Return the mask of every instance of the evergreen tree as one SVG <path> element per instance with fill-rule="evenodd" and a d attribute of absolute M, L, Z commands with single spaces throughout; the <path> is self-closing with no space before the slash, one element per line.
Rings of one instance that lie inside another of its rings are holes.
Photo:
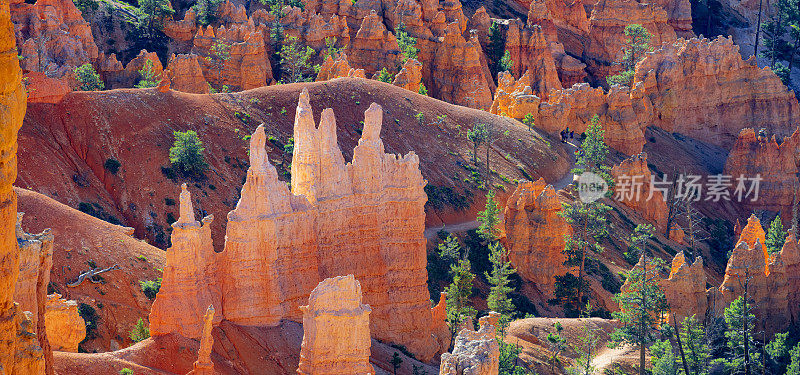
<path fill-rule="evenodd" d="M 561 336 L 561 332 L 563 331 L 563 327 L 560 322 L 557 321 L 553 323 L 553 331 L 548 332 L 548 334 L 546 338 L 550 353 L 549 361 L 550 363 L 550 369 L 551 373 L 555 373 L 555 365 L 560 362 L 559 357 L 563 351 L 567 348 L 566 339 Z"/>
<path fill-rule="evenodd" d="M 140 78 L 139 82 L 134 86 L 137 88 L 147 88 L 156 87 L 159 83 L 161 79 L 160 75 L 156 74 L 154 71 L 154 64 L 150 59 L 146 59 L 141 70 L 139 70 Z"/>
<path fill-rule="evenodd" d="M 416 59 L 419 51 L 416 47 L 417 43 L 417 38 L 410 36 L 406 30 L 404 23 L 401 23 L 398 27 L 396 31 L 396 38 L 399 46 L 402 53 L 401 60 L 402 63 L 409 59 Z"/>
<path fill-rule="evenodd" d="M 165 21 L 174 13 L 169 0 L 139 0 L 138 3 L 139 6 L 137 14 L 139 30 L 146 34 L 146 39 L 151 39 L 155 36 L 156 32 L 162 32 Z"/>
<path fill-rule="evenodd" d="M 678 332 L 680 340 L 685 349 L 685 356 L 686 364 L 684 367 L 689 369 L 690 372 L 697 375 L 706 373 L 711 356 L 711 354 L 703 327 L 694 316 L 684 318 L 683 322 Z"/>
<path fill-rule="evenodd" d="M 786 375 L 800 375 L 800 343 L 793 348 L 789 352 L 790 359 L 790 363 L 786 370 Z"/>
<path fill-rule="evenodd" d="M 473 145 L 473 162 L 476 167 L 477 165 L 477 149 L 482 143 L 486 142 L 489 136 L 487 128 L 485 124 L 481 123 L 476 123 L 472 129 L 468 130 L 466 134 L 468 139 Z"/>
<path fill-rule="evenodd" d="M 201 174 L 207 169 L 208 165 L 203 155 L 204 149 L 203 143 L 196 132 L 192 130 L 188 130 L 184 132 L 176 131 L 173 132 L 175 139 L 173 145 L 169 151 L 170 162 L 182 170 L 185 174 Z"/>
<path fill-rule="evenodd" d="M 392 76 L 384 66 L 379 72 L 377 79 L 379 81 L 387 83 L 392 83 Z"/>
<path fill-rule="evenodd" d="M 216 21 L 217 8 L 222 1 L 223 0 L 198 0 L 192 8 L 195 12 L 197 16 L 196 20 L 200 25 L 205 26 L 209 25 Z"/>
<path fill-rule="evenodd" d="M 560 278 L 556 277 L 557 287 L 566 303 L 564 307 L 566 312 L 570 312 L 571 317 L 581 315 L 581 309 L 588 301 L 588 283 L 585 279 L 586 267 L 586 259 L 594 254 L 602 253 L 605 249 L 599 242 L 600 238 L 606 236 L 608 232 L 608 224 L 606 215 L 611 208 L 598 201 L 587 203 L 579 201 L 569 204 L 564 203 L 559 214 L 573 227 L 573 234 L 565 236 L 565 247 L 563 252 L 566 258 L 564 265 L 571 268 L 578 267 L 578 273 L 577 278 L 569 273 Z M 565 281 L 574 281 L 566 285 Z"/>
<path fill-rule="evenodd" d="M 791 84 L 791 78 L 789 68 L 781 62 L 777 62 L 772 68 L 773 71 L 778 77 L 785 86 L 789 87 Z"/>
<path fill-rule="evenodd" d="M 524 116 L 522 123 L 523 122 L 528 128 L 530 133 L 531 131 L 532 133 L 535 122 L 535 119 L 533 115 L 534 114 L 529 113 Z"/>
<path fill-rule="evenodd" d="M 626 38 L 624 41 L 622 50 L 623 54 L 623 58 L 620 63 L 622 67 L 622 72 L 615 76 L 609 77 L 607 80 L 609 84 L 620 84 L 630 86 L 631 84 L 636 64 L 643 58 L 646 53 L 652 50 L 650 43 L 652 35 L 647 29 L 640 24 L 630 24 L 625 27 L 624 32 Z"/>
<path fill-rule="evenodd" d="M 489 30 L 489 42 L 487 46 L 486 56 L 488 61 L 488 65 L 493 78 L 496 80 L 498 72 L 502 71 L 501 65 L 501 61 L 505 53 L 505 42 L 502 30 L 500 29 L 500 25 L 494 20 Z"/>
<path fill-rule="evenodd" d="M 139 318 L 129 335 L 132 341 L 137 342 L 144 340 L 150 337 L 149 327 L 147 326 L 141 318 Z"/>
<path fill-rule="evenodd" d="M 510 51 L 506 50 L 505 51 L 500 61 L 499 66 L 499 71 L 505 72 L 509 72 L 510 73 L 513 68 L 513 61 L 511 58 Z"/>
<path fill-rule="evenodd" d="M 731 373 L 744 373 L 748 374 L 757 371 L 761 362 L 760 354 L 756 349 L 756 343 L 753 337 L 753 330 L 755 323 L 755 318 L 750 303 L 746 303 L 746 297 L 742 295 L 732 302 L 730 306 L 725 309 L 724 314 L 724 318 L 727 328 L 724 333 L 728 354 L 728 358 L 716 358 L 711 362 L 721 364 Z"/>
<path fill-rule="evenodd" d="M 477 221 L 481 223 L 478 228 L 478 232 L 480 236 L 484 241 L 491 242 L 495 241 L 499 238 L 500 230 L 498 227 L 500 220 L 498 216 L 501 212 L 494 198 L 496 193 L 490 190 L 486 195 L 486 199 L 485 210 L 478 213 Z"/>
<path fill-rule="evenodd" d="M 104 89 L 104 84 L 99 75 L 91 64 L 88 63 L 75 68 L 74 71 L 75 77 L 78 83 L 79 90 L 84 91 L 100 91 Z"/>
<path fill-rule="evenodd" d="M 491 285 L 490 292 L 487 298 L 487 305 L 491 310 L 507 316 L 514 311 L 514 306 L 511 300 L 508 296 L 514 289 L 509 286 L 510 282 L 509 277 L 516 272 L 507 259 L 506 249 L 498 242 L 493 242 L 489 244 L 490 255 L 489 253 L 489 259 L 492 265 L 491 273 L 485 273 L 487 281 Z"/>
<path fill-rule="evenodd" d="M 282 45 L 279 54 L 280 60 L 280 64 L 282 71 L 282 81 L 286 83 L 307 82 L 310 78 L 313 70 L 310 64 L 310 60 L 315 52 L 309 45 L 304 48 L 296 37 L 290 37 L 287 44 Z"/>
<path fill-rule="evenodd" d="M 780 215 L 777 215 L 773 221 L 772 221 L 767 233 L 765 244 L 769 254 L 780 252 L 785 242 L 787 234 L 783 227 Z"/>
<path fill-rule="evenodd" d="M 786 332 L 784 333 L 776 333 L 771 341 L 764 346 L 764 352 L 767 354 L 765 359 L 765 370 L 769 370 L 768 373 L 773 374 L 784 374 L 790 358 L 788 358 L 789 352 L 786 342 L 790 333 Z"/>
<path fill-rule="evenodd" d="M 673 348 L 669 341 L 665 340 L 654 342 L 650 347 L 652 367 L 652 375 L 677 375 L 680 373 L 675 355 L 673 353 Z"/>
<path fill-rule="evenodd" d="M 428 91 L 425 85 L 421 81 L 418 92 L 419 94 L 427 96 L 428 95 Z"/>
<path fill-rule="evenodd" d="M 578 342 L 571 347 L 577 355 L 574 366 L 568 369 L 568 373 L 572 375 L 591 375 L 595 373 L 595 368 L 592 364 L 599 341 L 598 332 L 599 328 L 592 328 L 586 318 L 581 321 L 582 325 L 581 332 L 578 336 Z M 588 317 L 590 313 L 591 307 L 588 303 L 583 309 L 582 317 Z"/>
<path fill-rule="evenodd" d="M 476 276 L 471 272 L 471 265 L 466 255 L 455 264 L 451 266 L 450 272 L 453 279 L 452 283 L 446 288 L 447 298 L 446 302 L 447 310 L 447 319 L 453 336 L 455 335 L 458 325 L 466 319 L 474 317 L 477 311 L 470 305 L 470 298 L 472 295 L 473 282 Z"/>
<path fill-rule="evenodd" d="M 443 260 L 449 265 L 454 264 L 460 257 L 461 246 L 460 245 L 457 236 L 456 238 L 451 232 L 446 238 L 444 242 L 437 244 L 437 250 L 440 257 Z"/>
<path fill-rule="evenodd" d="M 605 164 L 609 149 L 604 139 L 605 131 L 600 123 L 600 119 L 598 115 L 594 115 L 584 134 L 585 138 L 580 147 L 576 161 L 577 167 L 572 170 L 574 174 L 579 175 L 585 172 L 591 172 L 597 174 L 607 182 L 610 187 L 613 183 L 613 179 L 610 174 L 611 168 Z"/>
<path fill-rule="evenodd" d="M 398 353 L 399 352 L 394 352 L 391 361 L 393 368 L 394 375 L 397 375 L 397 369 L 399 368 L 403 361 L 400 357 Z"/>
<path fill-rule="evenodd" d="M 620 322 L 621 326 L 612 333 L 612 340 L 617 343 L 628 343 L 639 347 L 639 375 L 645 375 L 645 353 L 647 346 L 654 342 L 656 338 L 655 334 L 659 323 L 659 317 L 667 308 L 665 295 L 659 284 L 660 278 L 659 270 L 663 267 L 664 263 L 661 258 L 649 258 L 643 245 L 652 237 L 653 229 L 651 225 L 638 225 L 629 241 L 641 250 L 641 257 L 639 263 L 631 270 L 626 273 L 626 283 L 622 291 L 614 296 L 614 300 L 619 303 L 620 311 L 612 313 L 612 316 Z"/>

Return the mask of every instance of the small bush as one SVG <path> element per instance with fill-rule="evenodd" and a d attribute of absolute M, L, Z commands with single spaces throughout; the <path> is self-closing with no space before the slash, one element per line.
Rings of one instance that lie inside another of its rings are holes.
<path fill-rule="evenodd" d="M 169 225 L 171 225 L 175 222 L 177 221 L 173 213 L 169 212 L 166 215 L 166 220 Z"/>
<path fill-rule="evenodd" d="M 121 163 L 117 160 L 113 158 L 108 158 L 104 163 L 104 168 L 110 172 L 116 175 L 121 165 Z"/>
<path fill-rule="evenodd" d="M 382 81 L 380 82 L 391 83 L 392 81 L 392 77 L 388 70 L 385 67 L 381 69 L 377 78 L 377 80 Z"/>
<path fill-rule="evenodd" d="M 104 84 L 99 75 L 91 64 L 87 63 L 74 69 L 75 78 L 78 82 L 78 89 L 82 91 L 100 91 L 105 88 Z"/>
<path fill-rule="evenodd" d="M 124 368 L 119 371 L 119 374 L 122 375 L 132 375 L 134 374 L 132 369 L 128 368 Z"/>
<path fill-rule="evenodd" d="M 164 198 L 165 204 L 165 205 L 169 206 L 173 206 L 177 203 L 176 202 L 175 200 L 171 198 L 166 197 Z"/>
<path fill-rule="evenodd" d="M 192 130 L 183 132 L 177 131 L 173 132 L 175 139 L 172 149 L 170 147 L 169 155 L 171 163 L 182 170 L 185 174 L 201 174 L 209 167 L 203 155 L 204 149 L 203 143 L 199 138 L 196 132 Z"/>
<path fill-rule="evenodd" d="M 160 289 L 162 278 L 155 279 L 157 280 L 140 281 L 140 285 L 141 289 L 145 296 L 152 300 L 155 299 L 157 294 Z"/>
<path fill-rule="evenodd" d="M 130 333 L 130 337 L 133 342 L 139 342 L 146 339 L 150 337 L 149 327 L 144 323 L 143 319 L 139 318 L 136 324 L 133 328 Z"/>

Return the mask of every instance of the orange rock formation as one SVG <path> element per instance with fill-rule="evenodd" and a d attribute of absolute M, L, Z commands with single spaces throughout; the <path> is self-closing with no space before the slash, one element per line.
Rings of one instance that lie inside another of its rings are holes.
<path fill-rule="evenodd" d="M 459 332 L 452 353 L 444 353 L 441 357 L 440 374 L 447 375 L 497 375 L 499 366 L 499 357 L 500 353 L 499 346 L 496 340 L 495 327 L 486 320 L 481 319 L 480 330 L 476 331 L 469 328 L 464 329 Z"/>
<path fill-rule="evenodd" d="M 17 198 L 12 186 L 17 174 L 17 134 L 22 124 L 26 108 L 26 94 L 22 81 L 22 73 L 19 65 L 13 27 L 10 17 L 9 2 L 1 2 L 0 7 L 0 260 L 0 335 L 0 368 L 15 374 L 15 365 L 17 353 L 25 357 L 27 363 L 40 363 L 37 358 L 25 355 L 27 349 L 26 342 L 18 342 L 18 332 L 23 321 L 21 313 L 14 301 L 14 292 L 19 270 L 19 250 L 15 234 L 17 218 Z M 30 344 L 38 346 L 34 339 Z M 25 328 L 32 323 L 28 320 Z"/>
<path fill-rule="evenodd" d="M 688 263 L 683 252 L 679 252 L 675 256 L 672 261 L 669 278 L 665 279 L 661 282 L 661 286 L 670 305 L 670 313 L 675 315 L 675 318 L 678 323 L 682 322 L 684 318 L 694 316 L 698 321 L 702 321 L 708 308 L 708 302 L 706 292 L 706 286 L 707 278 L 703 266 L 703 261 L 700 256 L 692 263 Z"/>
<path fill-rule="evenodd" d="M 656 227 L 661 232 L 666 230 L 668 211 L 666 201 L 661 192 L 654 189 L 651 183 L 651 173 L 647 163 L 647 153 L 640 153 L 622 161 L 619 165 L 613 166 L 611 173 L 615 181 L 615 200 L 622 203 L 631 208 Z"/>
<path fill-rule="evenodd" d="M 298 374 L 316 375 L 329 374 L 374 374 L 375 370 L 369 362 L 371 341 L 369 327 L 370 306 L 362 303 L 361 284 L 351 275 L 325 279 L 311 292 L 307 306 L 299 307 L 303 313 L 303 337 Z"/>
<path fill-rule="evenodd" d="M 418 92 L 419 90 L 422 79 L 422 65 L 415 59 L 407 59 L 399 73 L 395 77 L 392 84 L 404 88 L 413 92 Z"/>
<path fill-rule="evenodd" d="M 190 194 L 183 183 L 180 195 L 180 217 L 172 226 L 172 247 L 168 249 L 161 287 L 151 309 L 149 320 L 151 335 L 161 335 L 174 332 L 190 338 L 200 338 L 203 328 L 204 317 L 208 306 L 222 306 L 220 288 L 216 278 L 216 255 L 212 244 L 210 227 L 214 215 L 204 217 L 201 225 L 195 218 Z M 222 317 L 219 313 L 214 323 L 218 324 Z M 181 296 L 192 296 L 192 298 L 186 298 Z"/>
<path fill-rule="evenodd" d="M 800 145 L 800 133 L 796 130 L 791 137 L 784 138 L 779 144 L 775 136 L 769 138 L 758 136 L 753 129 L 748 128 L 741 131 L 729 154 L 725 165 L 724 174 L 732 176 L 732 184 L 735 189 L 736 179 L 741 176 L 752 178 L 758 175 L 763 179 L 759 184 L 758 199 L 754 201 L 746 199 L 742 202 L 750 207 L 781 212 L 785 215 L 789 215 L 796 194 L 800 188 L 800 183 L 797 176 L 797 150 Z"/>
<path fill-rule="evenodd" d="M 52 294 L 47 296 L 45 316 L 45 322 L 47 337 L 53 351 L 59 351 L 78 352 L 78 345 L 86 337 L 86 324 L 83 318 L 79 315 L 76 301 L 63 299 L 60 294 Z"/>
<path fill-rule="evenodd" d="M 366 111 L 363 134 L 350 163 L 345 164 L 337 144 L 335 119 L 331 109 L 323 111 L 318 129 L 314 124 L 308 93 L 301 94 L 295 122 L 291 190 L 277 178 L 277 171 L 268 161 L 265 148 L 266 136 L 262 126 L 251 137 L 250 166 L 239 204 L 229 213 L 225 249 L 220 254 L 212 251 L 207 230 L 209 219 L 203 227 L 192 218 L 187 193 L 181 200 L 181 219 L 176 224 L 162 284 L 150 317 L 151 334 L 157 335 L 175 332 L 195 338 L 201 333 L 203 308 L 224 295 L 217 317 L 239 325 L 276 326 L 281 319 L 301 320 L 300 306 L 320 279 L 345 274 L 354 274 L 364 288 L 364 301 L 372 307 L 370 330 L 375 338 L 403 345 L 425 362 L 442 350 L 430 332 L 438 330 L 438 322 L 432 322 L 426 285 L 424 223 L 425 183 L 418 169 L 419 159 L 413 152 L 403 157 L 385 154 L 379 135 L 382 121 L 382 108 L 374 104 Z M 195 285 L 211 285 L 200 290 Z"/>
<path fill-rule="evenodd" d="M 183 54 L 177 55 L 173 54 L 170 59 L 166 69 L 165 76 L 169 78 L 171 83 L 171 87 L 175 90 L 190 93 L 196 93 L 200 94 L 209 93 L 209 87 L 208 83 L 205 79 L 199 60 L 198 56 L 193 54 Z"/>
<path fill-rule="evenodd" d="M 335 60 L 329 55 L 328 55 L 323 63 L 317 76 L 316 81 L 321 81 L 344 77 L 349 77 L 366 78 L 364 70 L 351 68 L 347 60 L 347 57 L 345 53 L 340 53 Z"/>
<path fill-rule="evenodd" d="M 227 86 L 232 90 L 246 90 L 266 85 L 272 81 L 272 72 L 267 58 L 263 32 L 263 27 L 257 27 L 251 22 L 247 24 L 224 26 L 215 29 L 210 26 L 198 30 L 193 40 L 192 53 L 199 56 L 204 78 L 217 89 Z"/>
<path fill-rule="evenodd" d="M 676 132 L 730 149 L 736 140 L 740 130 L 748 127 L 756 129 L 768 123 L 771 131 L 781 136 L 789 136 L 800 121 L 798 103 L 793 93 L 785 87 L 771 70 L 758 68 L 753 59 L 743 61 L 738 48 L 730 38 L 719 37 L 714 40 L 692 38 L 667 45 L 646 56 L 637 66 L 633 84 L 641 83 L 653 109 L 652 124 L 671 132 Z"/>
<path fill-rule="evenodd" d="M 613 64 L 623 60 L 623 45 L 625 40 L 624 29 L 630 24 L 639 24 L 645 27 L 652 35 L 650 45 L 657 48 L 666 43 L 674 43 L 677 39 L 674 29 L 667 23 L 668 15 L 664 9 L 653 3 L 641 3 L 634 0 L 600 0 L 595 4 L 591 14 L 588 33 L 590 39 L 586 52 L 590 66 L 589 70 L 599 77 L 603 77 L 615 73 L 619 66 Z"/>
<path fill-rule="evenodd" d="M 562 253 L 565 243 L 564 236 L 572 233 L 572 229 L 566 221 L 558 215 L 562 209 L 560 201 L 553 186 L 547 184 L 542 178 L 534 182 L 521 182 L 506 203 L 504 214 L 504 224 L 506 236 L 505 245 L 508 250 L 511 263 L 523 279 L 535 283 L 537 289 L 545 296 L 553 294 L 554 288 L 554 275 L 562 275 L 568 270 L 563 264 L 565 259 Z"/>
<path fill-rule="evenodd" d="M 368 16 L 364 18 L 356 34 L 351 43 L 350 51 L 350 61 L 353 65 L 364 69 L 367 75 L 371 75 L 385 67 L 390 70 L 394 70 L 400 63 L 400 50 L 395 36 L 389 31 L 386 28 L 381 18 L 374 9 Z"/>
<path fill-rule="evenodd" d="M 201 341 L 197 361 L 193 363 L 193 370 L 186 375 L 214 375 L 214 365 L 211 359 L 211 354 L 214 340 L 212 334 L 215 311 L 214 306 L 209 306 L 203 318 L 203 327 L 200 339 Z"/>

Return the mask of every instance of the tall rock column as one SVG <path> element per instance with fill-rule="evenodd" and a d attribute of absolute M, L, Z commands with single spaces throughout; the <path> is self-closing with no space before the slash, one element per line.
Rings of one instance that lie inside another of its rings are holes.
<path fill-rule="evenodd" d="M 173 223 L 172 246 L 167 250 L 166 265 L 164 269 L 162 285 L 151 308 L 150 319 L 150 335 L 159 335 L 175 332 L 189 338 L 199 338 L 203 328 L 203 317 L 209 305 L 221 306 L 221 291 L 216 275 L 216 255 L 213 248 L 210 229 L 213 216 L 208 216 L 203 219 L 203 225 L 195 219 L 190 193 L 184 183 L 180 195 L 180 217 L 177 222 Z M 221 317 L 214 322 L 220 322 Z"/>
<path fill-rule="evenodd" d="M 12 186 L 17 174 L 17 134 L 22 124 L 26 109 L 26 93 L 22 85 L 18 54 L 15 44 L 14 28 L 10 20 L 9 1 L 1 1 L 0 6 L 0 373 L 12 371 L 14 358 L 17 327 L 15 325 L 14 286 L 17 280 L 18 268 L 18 248 L 15 233 L 17 202 Z"/>
<path fill-rule="evenodd" d="M 310 293 L 308 305 L 299 307 L 303 312 L 303 324 L 304 334 L 302 343 L 298 374 L 308 375 L 339 374 L 374 374 L 375 370 L 369 362 L 371 342 L 369 324 L 370 306 L 362 303 L 361 284 L 351 275 L 325 279 Z"/>
<path fill-rule="evenodd" d="M 446 353 L 442 354 L 440 367 L 440 374 L 445 375 L 497 375 L 499 366 L 499 345 L 496 340 L 495 327 L 486 319 L 480 321 L 480 329 L 477 331 L 467 328 L 460 331 L 458 335 L 452 353 Z"/>
<path fill-rule="evenodd" d="M 549 299 L 555 289 L 555 275 L 562 275 L 568 270 L 563 264 L 565 260 L 563 253 L 565 243 L 564 236 L 572 233 L 572 228 L 559 214 L 562 209 L 561 204 L 552 185 L 547 185 L 543 178 L 535 182 L 523 182 L 519 184 L 512 195 L 507 201 L 504 213 L 504 224 L 506 236 L 505 245 L 509 252 L 509 259 L 523 279 L 535 283 L 537 290 Z"/>
<path fill-rule="evenodd" d="M 193 370 L 186 375 L 214 375 L 214 366 L 212 360 L 210 358 L 214 341 L 212 335 L 213 323 L 215 315 L 215 310 L 213 306 L 209 306 L 207 309 L 203 319 L 203 326 L 200 346 L 198 354 L 198 360 L 193 365 Z"/>

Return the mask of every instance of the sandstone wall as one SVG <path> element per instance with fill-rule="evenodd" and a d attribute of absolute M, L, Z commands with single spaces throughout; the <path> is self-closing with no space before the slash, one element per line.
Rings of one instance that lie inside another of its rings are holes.
<path fill-rule="evenodd" d="M 729 154 L 725 164 L 724 174 L 732 176 L 734 185 L 737 177 L 755 178 L 757 174 L 763 179 L 759 184 L 758 198 L 754 203 L 747 199 L 742 203 L 754 209 L 765 209 L 782 213 L 784 217 L 789 217 L 794 198 L 800 188 L 800 182 L 797 176 L 798 148 L 800 144 L 800 133 L 797 129 L 790 137 L 784 138 L 779 144 L 775 136 L 768 138 L 757 135 L 754 129 L 748 128 L 740 132 Z"/>
<path fill-rule="evenodd" d="M 79 315 L 76 301 L 62 299 L 60 294 L 52 294 L 47 296 L 45 315 L 45 322 L 47 338 L 53 351 L 59 351 L 78 352 L 78 345 L 86 337 L 86 324 L 82 317 Z"/>
<path fill-rule="evenodd" d="M 667 219 L 669 210 L 661 191 L 654 189 L 651 183 L 652 175 L 648 166 L 646 153 L 641 153 L 625 160 L 612 168 L 611 174 L 615 181 L 615 200 L 631 208 L 652 224 L 659 231 L 663 233 L 666 229 Z"/>
<path fill-rule="evenodd" d="M 265 147 L 266 137 L 263 127 L 259 127 L 251 138 L 250 165 L 240 199 L 235 209 L 229 213 L 225 249 L 220 253 L 212 253 L 206 224 L 202 227 L 191 216 L 188 193 L 182 197 L 181 219 L 176 223 L 162 285 L 150 316 L 151 334 L 158 335 L 173 332 L 197 338 L 201 329 L 203 308 L 223 295 L 217 317 L 240 325 L 275 326 L 282 319 L 300 321 L 302 314 L 299 307 L 321 279 L 353 273 L 363 287 L 364 301 L 372 307 L 370 330 L 376 339 L 404 345 L 421 360 L 428 360 L 442 350 L 430 333 L 438 330 L 441 322 L 431 322 L 427 282 L 424 228 L 425 183 L 419 171 L 417 155 L 411 153 L 403 157 L 385 154 L 380 136 L 382 109 L 374 104 L 366 112 L 363 133 L 350 163 L 345 163 L 337 143 L 335 117 L 330 108 L 322 112 L 319 127 L 315 126 L 307 91 L 301 94 L 295 122 L 291 190 L 279 180 L 275 169 L 268 161 Z M 195 285 L 212 285 L 199 291 Z"/>
<path fill-rule="evenodd" d="M 547 185 L 542 178 L 535 182 L 521 182 L 507 201 L 504 212 L 505 246 L 508 250 L 511 263 L 523 279 L 534 283 L 537 289 L 545 296 L 553 295 L 555 275 L 562 275 L 569 270 L 563 265 L 565 259 L 562 252 L 565 244 L 564 236 L 572 233 L 572 228 L 559 214 L 562 208 L 553 186 Z"/>
<path fill-rule="evenodd" d="M 21 81 L 22 75 L 17 56 L 16 41 L 10 17 L 9 1 L 0 3 L 0 368 L 9 373 L 14 367 L 17 332 L 16 317 L 18 309 L 14 302 L 14 288 L 19 270 L 19 251 L 15 234 L 15 224 L 17 220 L 17 201 L 12 186 L 17 174 L 17 134 L 22 124 L 26 108 L 26 93 Z"/>
<path fill-rule="evenodd" d="M 303 312 L 303 335 L 298 374 L 316 375 L 331 374 L 374 374 L 375 370 L 369 362 L 371 341 L 369 327 L 370 306 L 362 303 L 361 285 L 352 275 L 324 279 L 310 294 L 308 305 L 299 307 Z"/>

